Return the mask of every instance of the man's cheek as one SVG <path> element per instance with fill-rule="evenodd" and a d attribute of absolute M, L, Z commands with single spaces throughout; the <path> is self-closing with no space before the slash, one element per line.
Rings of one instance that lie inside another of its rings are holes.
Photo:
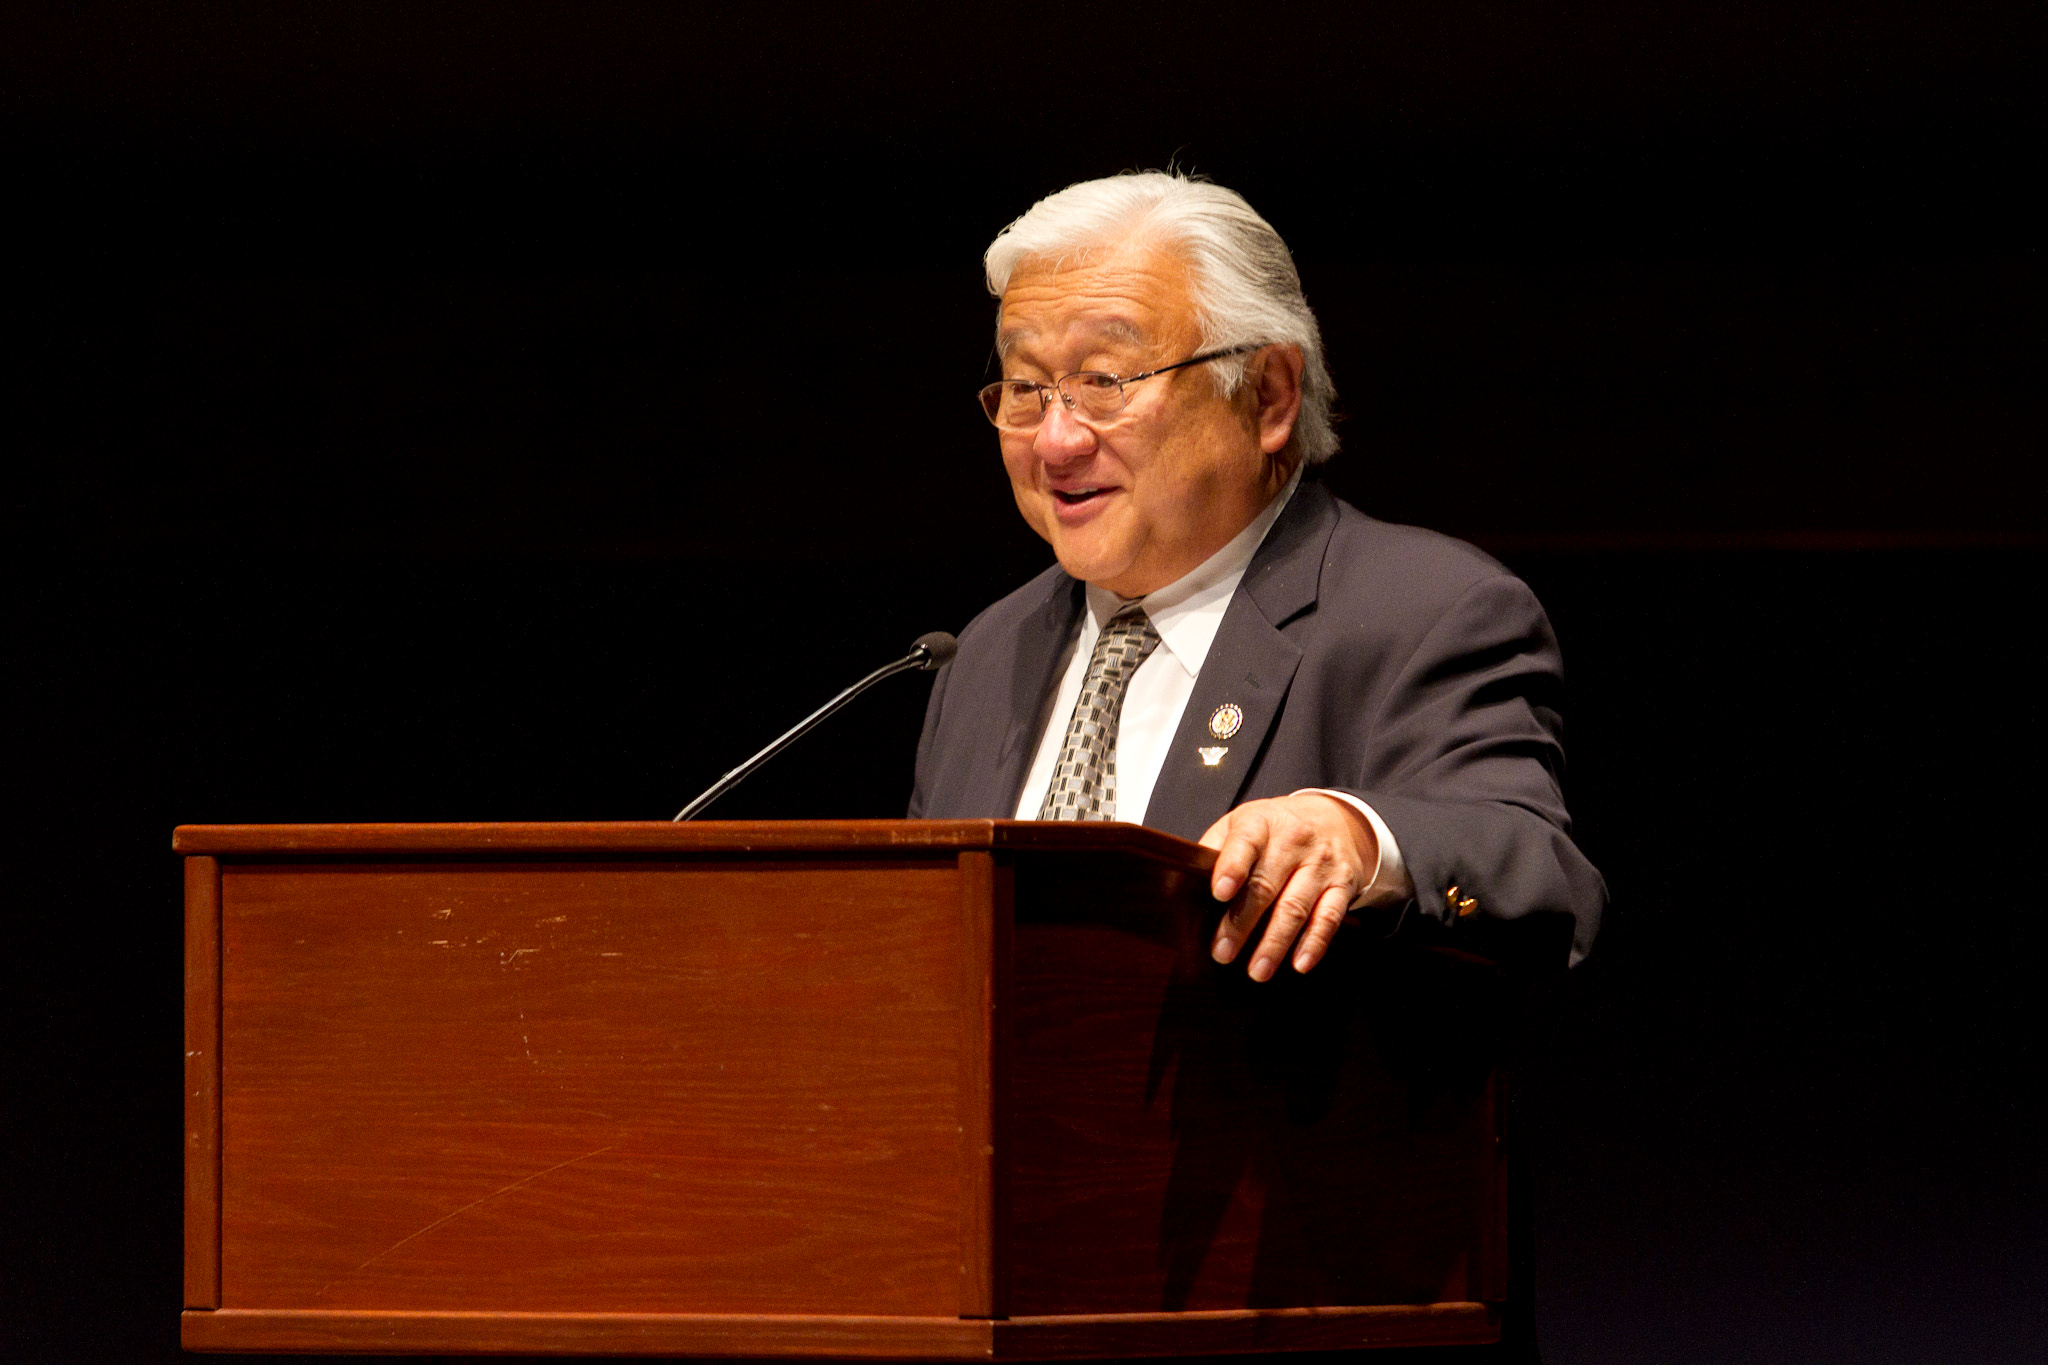
<path fill-rule="evenodd" d="M 1047 497 L 1024 483 L 1012 480 L 1013 497 L 1020 514 L 1030 528 L 1044 539 L 1050 541 L 1055 524 Z"/>

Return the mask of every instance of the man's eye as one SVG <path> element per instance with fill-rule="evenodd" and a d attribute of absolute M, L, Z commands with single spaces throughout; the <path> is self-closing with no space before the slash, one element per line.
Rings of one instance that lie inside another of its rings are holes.
<path fill-rule="evenodd" d="M 1105 373 L 1091 372 L 1079 372 L 1069 377 L 1069 382 L 1080 389 L 1092 392 L 1104 392 L 1114 390 L 1119 386 L 1115 377 Z"/>
<path fill-rule="evenodd" d="M 1043 403 L 1039 386 L 1027 381 L 1005 381 L 1001 390 L 1001 415 L 1007 419 L 1036 419 Z"/>

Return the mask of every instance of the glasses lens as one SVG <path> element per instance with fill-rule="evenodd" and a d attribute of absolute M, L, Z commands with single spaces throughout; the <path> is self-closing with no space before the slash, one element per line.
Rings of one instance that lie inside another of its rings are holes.
<path fill-rule="evenodd" d="M 1104 420 L 1115 416 L 1124 406 L 1122 386 L 1114 376 L 1104 373 L 1083 371 L 1066 376 L 1061 382 L 1061 388 L 1079 415 L 1090 420 Z"/>
<path fill-rule="evenodd" d="M 1038 425 L 1044 410 L 1044 395 L 1037 385 L 1025 381 L 1004 381 L 985 386 L 980 392 L 981 402 L 991 421 L 999 427 L 1012 428 L 1029 428 Z"/>

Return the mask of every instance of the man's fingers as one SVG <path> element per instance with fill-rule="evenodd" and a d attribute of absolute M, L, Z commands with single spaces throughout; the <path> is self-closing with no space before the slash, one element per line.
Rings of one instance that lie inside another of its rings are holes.
<path fill-rule="evenodd" d="M 1229 963 L 1278 890 L 1268 863 L 1268 822 L 1255 812 L 1247 814 L 1235 813 L 1209 832 L 1216 835 L 1223 824 L 1219 855 L 1212 873 L 1212 896 L 1221 901 L 1236 901 L 1220 921 L 1212 947 L 1212 956 L 1218 963 Z"/>
<path fill-rule="evenodd" d="M 1244 877 L 1237 899 L 1225 913 L 1218 927 L 1212 955 L 1219 963 L 1229 963 L 1282 889 L 1275 882 L 1269 858 L 1261 857 Z"/>
<path fill-rule="evenodd" d="M 1242 814 L 1234 812 L 1210 828 L 1203 838 L 1204 844 L 1220 849 L 1212 872 L 1212 895 L 1219 901 L 1228 901 L 1234 898 L 1259 860 L 1267 841 L 1267 821 L 1256 813 Z"/>
<path fill-rule="evenodd" d="M 1346 915 L 1350 903 L 1356 893 L 1347 885 L 1332 885 L 1326 889 L 1318 900 L 1314 914 L 1296 949 L 1293 964 L 1297 972 L 1306 973 L 1319 962 Z"/>
<path fill-rule="evenodd" d="M 1274 903 L 1271 918 L 1247 972 L 1253 980 L 1262 982 L 1271 979 L 1306 924 L 1310 924 L 1331 892 L 1338 890 L 1316 866 L 1304 863 L 1295 869 L 1286 886 Z"/>
<path fill-rule="evenodd" d="M 1231 905 L 1218 924 L 1211 952 L 1217 963 L 1232 963 L 1270 907 L 1271 916 L 1246 969 L 1254 981 L 1270 980 L 1291 956 L 1297 971 L 1308 971 L 1321 959 L 1357 892 L 1357 858 L 1349 825 L 1333 830 L 1327 816 L 1337 803 L 1316 795 L 1259 802 L 1237 809 L 1209 828 L 1201 842 L 1218 850 L 1211 877 L 1212 894 Z"/>

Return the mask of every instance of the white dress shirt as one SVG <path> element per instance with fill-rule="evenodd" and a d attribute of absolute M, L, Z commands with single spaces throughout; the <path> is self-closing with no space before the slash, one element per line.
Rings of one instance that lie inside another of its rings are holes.
<path fill-rule="evenodd" d="M 1125 694 L 1114 757 L 1116 778 L 1115 818 L 1140 824 L 1201 669 L 1230 601 L 1255 553 L 1299 484 L 1300 470 L 1252 523 L 1193 572 L 1139 600 L 1162 641 L 1134 674 Z M 1063 657 L 1059 683 L 1042 723 L 1042 734 L 1015 811 L 1018 819 L 1038 818 L 1097 639 L 1105 625 L 1128 601 L 1090 583 L 1086 588 L 1086 609 Z M 1380 862 L 1354 905 L 1404 902 L 1414 894 L 1398 845 L 1378 814 L 1366 803 L 1342 792 L 1324 791 L 1359 811 L 1376 834 Z"/>

